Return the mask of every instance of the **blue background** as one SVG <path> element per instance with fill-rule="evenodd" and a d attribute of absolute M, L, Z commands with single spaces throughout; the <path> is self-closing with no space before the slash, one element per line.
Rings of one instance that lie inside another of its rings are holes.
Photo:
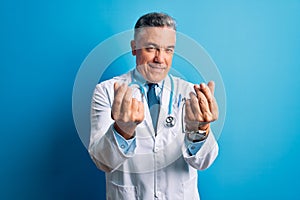
<path fill-rule="evenodd" d="M 178 30 L 193 38 L 203 46 L 211 56 L 221 72 L 226 89 L 227 99 L 227 109 L 225 125 L 219 141 L 220 155 L 210 169 L 199 173 L 199 186 L 202 200 L 239 199 L 300 199 L 299 181 L 300 175 L 299 169 L 300 163 L 298 154 L 300 150 L 299 134 L 300 130 L 299 121 L 300 80 L 298 76 L 300 72 L 300 1 L 293 0 L 281 1 L 268 0 L 258 1 L 195 1 L 187 0 L 143 1 L 139 0 L 125 1 L 86 1 L 80 0 L 20 1 L 1 1 L 0 6 L 1 29 L 0 33 L 1 65 L 0 93 L 1 127 L 0 156 L 1 162 L 0 181 L 0 199 L 105 199 L 104 174 L 96 169 L 77 134 L 72 117 L 72 90 L 77 71 L 84 59 L 95 46 L 112 35 L 132 28 L 138 17 L 150 11 L 164 11 L 175 17 L 178 22 Z"/>

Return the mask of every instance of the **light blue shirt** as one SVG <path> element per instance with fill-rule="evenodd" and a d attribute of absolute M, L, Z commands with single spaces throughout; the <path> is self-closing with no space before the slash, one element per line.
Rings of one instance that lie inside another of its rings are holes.
<path fill-rule="evenodd" d="M 204 143 L 206 139 L 199 142 L 193 142 L 188 140 L 186 136 L 184 141 L 190 155 L 195 155 L 200 149 Z"/>
<path fill-rule="evenodd" d="M 125 154 L 128 154 L 133 153 L 134 149 L 135 151 L 136 145 L 136 137 L 127 140 L 117 132 L 113 126 L 112 125 L 113 129 L 114 135 L 117 142 L 120 150 Z"/>

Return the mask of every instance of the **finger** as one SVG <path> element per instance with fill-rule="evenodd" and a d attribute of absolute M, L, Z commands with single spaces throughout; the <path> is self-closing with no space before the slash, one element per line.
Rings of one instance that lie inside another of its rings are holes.
<path fill-rule="evenodd" d="M 185 120 L 188 121 L 195 121 L 195 119 L 191 106 L 191 101 L 189 98 L 187 101 L 186 99 L 185 106 Z"/>
<path fill-rule="evenodd" d="M 126 89 L 127 85 L 125 83 L 121 84 L 120 84 L 116 82 L 115 84 L 114 82 L 114 98 L 117 99 L 115 98 L 120 99 L 120 98 L 122 99 L 126 91 Z"/>
<path fill-rule="evenodd" d="M 194 86 L 194 88 L 196 92 L 198 99 L 199 103 L 204 100 L 208 102 L 209 106 L 210 106 L 211 103 L 212 105 L 213 100 L 213 96 L 209 88 L 205 83 L 201 83 L 199 86 L 197 85 Z M 205 97 L 204 99 L 203 97 L 203 93 Z M 203 103 L 205 103 L 204 101 Z M 210 107 L 208 108 L 210 109 Z"/>
<path fill-rule="evenodd" d="M 217 120 L 219 115 L 218 106 L 218 105 L 215 98 L 213 98 L 213 103 L 211 105 L 211 112 L 214 120 Z"/>
<path fill-rule="evenodd" d="M 116 91 L 119 87 L 120 86 L 116 81 L 114 84 L 114 92 L 116 92 Z"/>
<path fill-rule="evenodd" d="M 211 103 L 213 100 L 213 94 L 210 89 L 205 83 L 201 83 L 200 85 L 200 89 L 201 91 L 205 96 L 208 102 Z"/>
<path fill-rule="evenodd" d="M 134 122 L 139 123 L 141 123 L 144 119 L 144 107 L 143 103 L 134 98 L 132 100 L 132 111 L 134 115 Z"/>
<path fill-rule="evenodd" d="M 200 85 L 194 85 L 194 90 L 197 96 L 198 99 L 198 95 L 199 96 L 201 92 Z"/>
<path fill-rule="evenodd" d="M 131 109 L 132 99 L 132 90 L 130 86 L 129 88 L 126 84 L 126 91 L 123 98 L 121 108 L 121 112 L 124 116 L 129 117 L 128 115 L 131 115 L 132 111 Z"/>
<path fill-rule="evenodd" d="M 214 95 L 215 88 L 215 84 L 214 81 L 209 81 L 208 84 L 207 84 L 210 90 L 212 95 Z"/>
<path fill-rule="evenodd" d="M 200 108 L 198 99 L 194 93 L 192 91 L 190 94 L 191 103 L 190 101 L 191 106 L 190 104 L 190 106 L 192 111 L 194 115 L 195 121 L 201 121 L 203 120 L 202 116 L 202 112 Z"/>
<path fill-rule="evenodd" d="M 206 96 L 201 92 L 198 97 L 199 105 L 200 109 L 202 113 L 202 117 L 204 121 L 209 121 L 211 120 L 211 116 L 212 116 L 208 101 L 207 100 Z"/>
<path fill-rule="evenodd" d="M 208 81 L 207 87 L 208 87 L 211 94 L 211 98 L 208 98 L 208 102 L 210 107 L 210 110 L 212 114 L 213 120 L 216 120 L 218 117 L 218 107 L 215 97 L 214 98 L 215 85 L 214 81 L 210 81 L 209 83 Z"/>
<path fill-rule="evenodd" d="M 126 87 L 125 86 L 127 85 L 123 84 L 119 85 L 120 84 L 116 83 L 114 85 L 114 99 L 112 107 L 112 118 L 114 119 L 120 115 L 120 113 L 123 97 L 126 91 Z"/>
<path fill-rule="evenodd" d="M 136 98 L 132 98 L 131 105 L 131 109 L 134 114 L 137 113 L 138 113 L 138 104 L 139 106 L 138 101 Z"/>
<path fill-rule="evenodd" d="M 193 112 L 191 104 L 192 104 L 191 99 L 186 101 L 186 114 L 184 119 L 185 121 L 185 130 L 197 130 L 198 128 L 198 122 L 195 117 Z"/>
<path fill-rule="evenodd" d="M 203 84 L 205 83 L 201 83 L 200 85 L 200 89 L 201 91 L 205 96 L 205 97 L 207 100 L 209 107 L 211 113 L 214 109 L 215 99 L 213 95 L 212 91 L 214 91 L 214 84 L 211 82 L 209 82 L 211 88 L 208 87 L 210 86 Z"/>
<path fill-rule="evenodd" d="M 139 105 L 138 106 L 139 120 L 141 123 L 144 119 L 144 103 L 140 101 L 138 103 Z"/>
<path fill-rule="evenodd" d="M 131 103 L 131 118 L 133 122 L 136 122 L 138 115 L 138 102 L 136 98 L 132 98 Z"/>

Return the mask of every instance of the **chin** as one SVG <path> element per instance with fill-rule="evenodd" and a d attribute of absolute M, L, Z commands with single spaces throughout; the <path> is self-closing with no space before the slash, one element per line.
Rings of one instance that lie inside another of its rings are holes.
<path fill-rule="evenodd" d="M 158 76 L 153 77 L 149 77 L 149 80 L 148 81 L 152 83 L 157 83 L 163 80 L 165 77 L 162 77 L 160 73 L 159 76 L 160 74 L 159 78 Z"/>

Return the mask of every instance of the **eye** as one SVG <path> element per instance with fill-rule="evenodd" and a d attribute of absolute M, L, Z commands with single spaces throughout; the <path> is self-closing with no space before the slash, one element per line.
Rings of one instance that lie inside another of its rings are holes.
<path fill-rule="evenodd" d="M 174 52 L 174 48 L 166 48 L 165 52 L 166 50 L 166 53 L 171 54 L 175 53 Z"/>
<path fill-rule="evenodd" d="M 153 46 L 151 45 L 147 46 L 144 48 L 149 52 L 153 52 L 157 49 Z"/>

